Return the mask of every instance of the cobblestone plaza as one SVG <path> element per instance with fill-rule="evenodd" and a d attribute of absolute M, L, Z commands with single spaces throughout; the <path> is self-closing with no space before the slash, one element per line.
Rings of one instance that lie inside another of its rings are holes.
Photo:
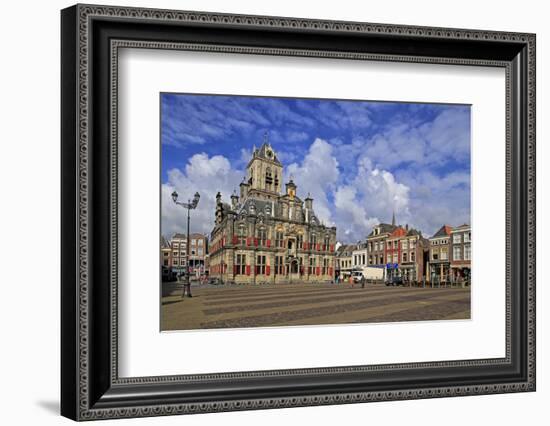
<path fill-rule="evenodd" d="M 360 285 L 302 284 L 285 284 L 254 286 L 250 285 L 240 286 L 217 287 L 213 286 L 193 287 L 193 297 L 182 299 L 180 286 L 171 284 L 169 288 L 165 288 L 161 303 L 161 327 L 162 331 L 175 330 L 312 325 L 439 320 L 462 319 L 470 319 L 470 288 L 455 287 L 439 288 L 405 287 L 388 287 L 384 285 L 369 285 L 362 289 Z"/>

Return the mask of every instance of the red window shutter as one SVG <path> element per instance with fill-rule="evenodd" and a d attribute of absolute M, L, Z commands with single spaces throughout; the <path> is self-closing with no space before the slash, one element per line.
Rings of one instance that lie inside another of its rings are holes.
<path fill-rule="evenodd" d="M 330 251 L 333 252 L 334 250 L 334 246 L 332 243 L 330 246 Z"/>
<path fill-rule="evenodd" d="M 304 274 L 304 266 L 300 266 L 300 273 L 303 274 Z"/>
<path fill-rule="evenodd" d="M 271 244 L 271 243 L 270 239 L 267 239 L 267 247 L 269 248 Z M 269 273 L 268 274 L 269 276 Z"/>
<path fill-rule="evenodd" d="M 256 238 L 254 238 L 254 245 L 257 246 L 258 246 L 258 239 Z"/>
<path fill-rule="evenodd" d="M 320 251 L 321 249 L 321 244 L 319 243 L 317 243 L 317 251 Z"/>
<path fill-rule="evenodd" d="M 308 244 L 309 243 L 305 242 L 303 244 L 303 249 L 306 250 L 308 249 Z"/>
<path fill-rule="evenodd" d="M 266 268 L 266 275 L 268 275 L 269 277 L 270 273 L 270 265 L 267 265 Z"/>
<path fill-rule="evenodd" d="M 236 235 L 233 235 L 232 242 L 233 240 L 233 245 L 236 245 L 238 241 L 238 239 Z"/>
<path fill-rule="evenodd" d="M 333 274 L 333 268 L 331 267 L 329 267 L 329 275 L 332 276 Z"/>
<path fill-rule="evenodd" d="M 246 245 L 249 246 L 250 246 L 250 237 L 247 237 L 246 240 Z"/>
<path fill-rule="evenodd" d="M 320 266 L 317 266 L 317 275 L 320 275 Z"/>
<path fill-rule="evenodd" d="M 246 275 L 248 275 L 249 277 L 250 273 L 250 265 L 246 265 Z"/>

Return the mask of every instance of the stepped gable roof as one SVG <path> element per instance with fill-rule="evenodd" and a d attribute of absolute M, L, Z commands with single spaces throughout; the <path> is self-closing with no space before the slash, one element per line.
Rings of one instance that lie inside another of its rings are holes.
<path fill-rule="evenodd" d="M 451 234 L 452 228 L 450 225 L 444 225 L 430 238 L 438 238 L 448 236 Z"/>

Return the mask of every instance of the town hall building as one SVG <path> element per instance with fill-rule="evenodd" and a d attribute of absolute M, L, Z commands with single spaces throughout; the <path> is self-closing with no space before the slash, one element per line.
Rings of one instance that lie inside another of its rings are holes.
<path fill-rule="evenodd" d="M 334 279 L 335 259 L 336 227 L 325 226 L 316 215 L 313 206 L 313 199 L 308 195 L 303 201 L 297 194 L 297 186 L 291 177 L 285 185 L 284 192 L 282 186 L 282 175 L 283 167 L 265 136 L 264 143 L 259 149 L 254 148 L 251 158 L 246 169 L 246 177 L 240 185 L 240 194 L 233 192 L 230 203 L 224 202 L 220 193 L 216 195 L 215 225 L 211 233 L 210 248 L 210 276 L 226 283 L 246 284 L 328 282 Z"/>

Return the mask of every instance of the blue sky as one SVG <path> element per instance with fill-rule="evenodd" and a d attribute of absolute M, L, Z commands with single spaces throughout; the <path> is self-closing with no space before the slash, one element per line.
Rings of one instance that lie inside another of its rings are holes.
<path fill-rule="evenodd" d="M 265 131 L 284 168 L 285 181 L 291 173 L 303 198 L 308 192 L 312 195 L 317 216 L 326 224 L 337 226 L 337 238 L 343 242 L 353 242 L 364 238 L 375 223 L 390 221 L 394 210 L 399 223 L 416 227 L 429 237 L 443 224 L 458 225 L 470 221 L 470 106 L 459 105 L 232 96 L 177 94 L 162 93 L 161 97 L 162 189 L 162 232 L 168 235 L 184 227 L 183 213 L 170 204 L 169 194 L 175 189 L 185 198 L 198 190 L 201 194 L 201 201 L 193 222 L 194 231 L 208 233 L 213 225 L 214 196 L 219 190 L 227 201 L 244 175 L 244 169 L 254 146 L 261 146 Z"/>

